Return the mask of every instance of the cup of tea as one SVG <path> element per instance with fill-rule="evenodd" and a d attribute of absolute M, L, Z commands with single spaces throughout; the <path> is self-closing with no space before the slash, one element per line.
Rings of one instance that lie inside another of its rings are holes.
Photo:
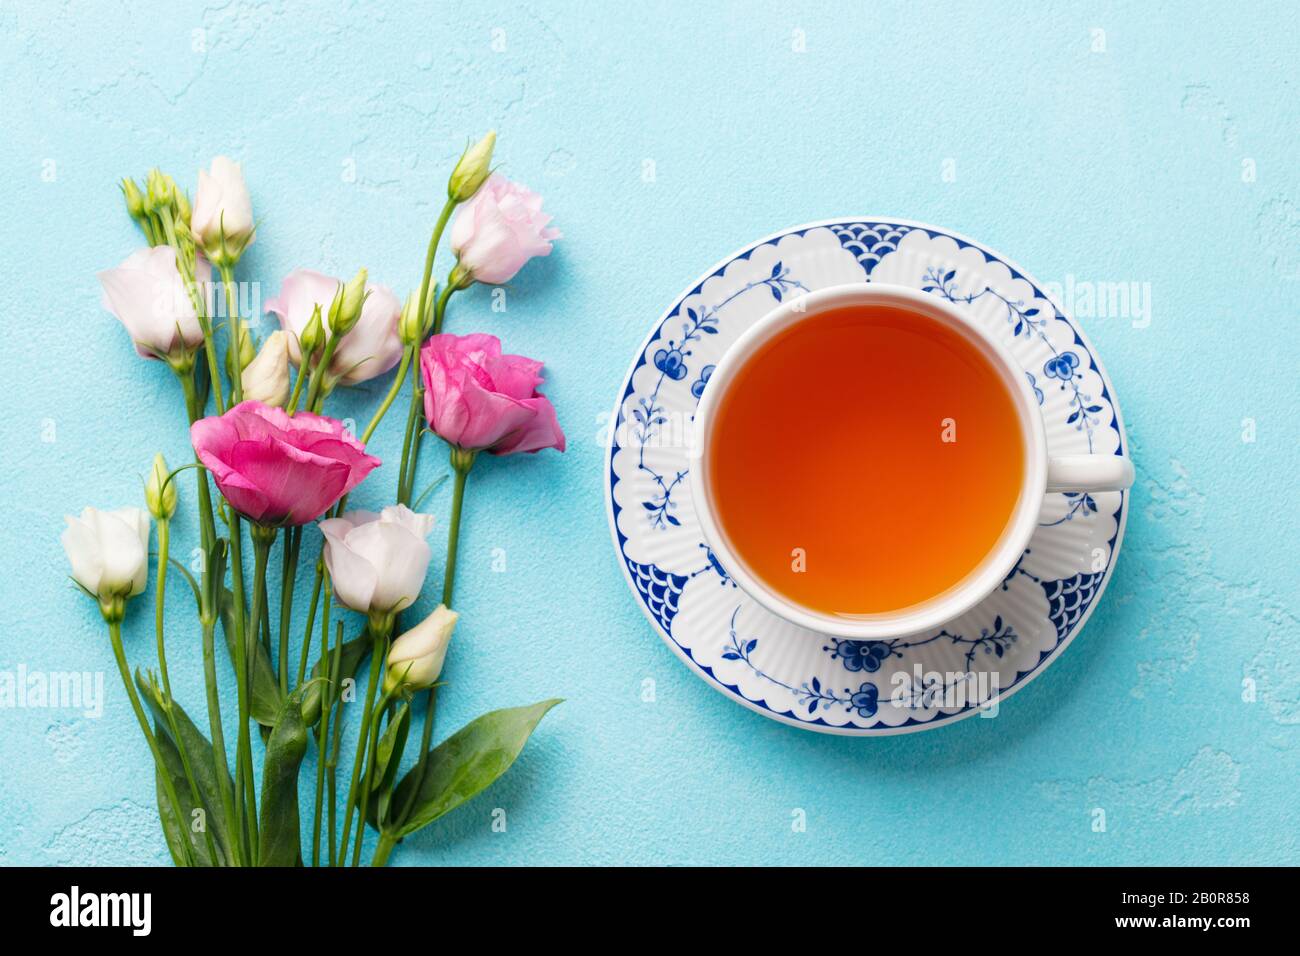
<path fill-rule="evenodd" d="M 1025 372 L 1001 341 L 948 301 L 904 287 L 865 283 L 826 288 L 785 303 L 743 333 L 715 366 L 695 412 L 690 479 L 693 500 L 707 544 L 735 582 L 765 608 L 801 627 L 847 639 L 880 639 L 937 629 L 993 593 L 1016 564 L 1039 522 L 1045 493 L 1119 491 L 1132 485 L 1135 471 L 1129 458 L 1111 454 L 1050 457 L 1038 397 Z"/>

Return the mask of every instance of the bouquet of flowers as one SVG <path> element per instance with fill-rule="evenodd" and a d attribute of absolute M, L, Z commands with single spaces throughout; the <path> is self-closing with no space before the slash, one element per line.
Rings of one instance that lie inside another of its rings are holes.
<path fill-rule="evenodd" d="M 463 153 L 449 179 L 447 200 L 433 228 L 418 288 L 403 303 L 361 271 L 345 283 L 309 270 L 294 270 L 266 306 L 282 325 L 258 347 L 239 311 L 235 270 L 257 232 L 241 167 L 223 156 L 200 174 L 193 204 L 172 178 L 155 168 L 142 187 L 130 178 L 122 182 L 127 207 L 148 243 L 101 277 L 104 306 L 123 323 L 141 356 L 167 364 L 181 386 L 195 461 L 172 471 L 158 455 L 145 485 L 146 510 L 131 507 L 69 515 L 62 539 L 76 584 L 100 609 L 130 702 L 155 763 L 159 816 L 170 854 L 178 866 L 358 865 L 367 825 L 379 834 L 372 864 L 383 865 L 397 842 L 473 797 L 507 770 L 555 700 L 486 713 L 432 747 L 435 696 L 457 617 L 453 604 L 458 540 L 467 479 L 480 457 L 565 449 L 552 403 L 540 392 L 542 362 L 504 353 L 496 336 L 443 332 L 450 298 L 475 283 L 503 284 L 559 237 L 536 194 L 490 170 L 496 135 L 490 134 Z M 427 431 L 449 447 L 453 492 L 440 605 L 420 622 L 404 618 L 425 585 L 434 519 L 412 498 Z M 183 630 L 165 618 L 165 587 L 172 569 L 194 594 L 206 687 L 206 733 L 172 695 L 165 648 Z M 393 504 L 376 513 L 346 508 L 349 493 L 382 463 L 365 448 L 410 378 L 409 401 Z M 131 671 L 120 630 L 129 602 L 148 586 L 153 524 L 157 669 Z M 383 376 L 397 367 L 390 386 L 359 437 L 323 411 L 334 389 Z M 192 470 L 202 559 L 196 575 L 169 555 L 170 531 L 185 470 Z M 352 681 L 368 656 L 368 676 L 350 775 L 336 779 Z M 320 542 L 300 643 L 292 626 L 298 562 Z M 316 755 L 310 849 L 302 845 L 298 773 L 313 742 Z M 431 281 L 440 240 L 449 222 L 455 263 L 441 287 Z M 233 666 L 234 699 L 218 684 L 217 629 Z M 401 774 L 421 696 L 425 702 L 418 751 Z M 279 557 L 279 603 L 273 608 L 267 573 L 275 552 Z M 253 737 L 262 738 L 258 782 Z M 234 711 L 233 749 L 226 722 Z"/>

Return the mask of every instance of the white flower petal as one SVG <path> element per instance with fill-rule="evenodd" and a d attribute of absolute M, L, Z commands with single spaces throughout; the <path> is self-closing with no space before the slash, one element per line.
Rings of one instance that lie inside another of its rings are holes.
<path fill-rule="evenodd" d="M 92 593 L 98 594 L 101 580 L 103 576 L 103 565 L 99 555 L 98 537 L 92 524 L 85 519 L 87 513 L 83 512 L 83 517 L 65 516 L 67 526 L 61 535 L 61 542 L 71 564 L 73 578 L 83 587 Z"/>
<path fill-rule="evenodd" d="M 347 535 L 348 548 L 367 561 L 376 572 L 377 582 L 370 604 L 371 610 L 383 612 L 399 611 L 411 605 L 420 594 L 432 553 L 424 539 L 401 525 L 381 520 L 358 527 Z"/>

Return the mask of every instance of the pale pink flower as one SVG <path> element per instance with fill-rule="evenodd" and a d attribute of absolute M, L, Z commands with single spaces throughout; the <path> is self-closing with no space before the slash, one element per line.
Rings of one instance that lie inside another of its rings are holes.
<path fill-rule="evenodd" d="M 397 329 L 402 305 L 388 287 L 368 282 L 365 287 L 368 294 L 359 321 L 339 342 L 330 365 L 330 374 L 344 384 L 351 385 L 374 378 L 393 368 L 400 360 L 404 348 Z M 332 336 L 327 319 L 330 305 L 340 284 L 340 280 L 313 270 L 297 268 L 282 280 L 279 295 L 266 301 L 265 309 L 279 318 L 282 328 L 288 334 L 289 356 L 294 366 L 301 366 L 300 336 L 310 320 L 315 305 L 320 304 L 326 338 Z"/>
<path fill-rule="evenodd" d="M 204 247 L 214 249 L 219 246 L 223 231 L 228 249 L 240 251 L 251 242 L 255 228 L 249 193 L 245 183 L 240 164 L 224 156 L 218 156 L 213 159 L 210 171 L 200 170 L 190 225 L 191 232 Z"/>
<path fill-rule="evenodd" d="M 531 257 L 550 255 L 553 241 L 562 237 L 560 230 L 547 226 L 552 217 L 542 212 L 542 197 L 523 186 L 494 173 L 460 209 L 452 226 L 451 242 L 461 270 L 466 271 L 477 283 L 500 284 L 512 279 Z"/>
<path fill-rule="evenodd" d="M 166 358 L 181 349 L 193 350 L 204 343 L 204 337 L 193 303 L 177 265 L 176 251 L 169 245 L 138 249 L 117 267 L 100 272 L 98 276 L 102 289 L 101 304 L 125 326 L 140 355 L 149 358 Z M 211 266 L 201 256 L 195 266 L 199 284 L 207 283 L 211 274 Z"/>
<path fill-rule="evenodd" d="M 406 609 L 418 598 L 432 554 L 426 539 L 433 527 L 434 516 L 415 512 L 401 504 L 385 508 L 379 514 L 357 510 L 319 523 L 326 540 L 324 554 L 336 597 L 345 606 L 362 613 L 389 614 Z"/>

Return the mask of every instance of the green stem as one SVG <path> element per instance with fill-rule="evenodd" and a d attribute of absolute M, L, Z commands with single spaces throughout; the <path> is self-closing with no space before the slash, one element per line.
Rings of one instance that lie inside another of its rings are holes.
<path fill-rule="evenodd" d="M 203 656 L 209 726 L 217 775 L 217 787 L 226 820 L 233 822 L 235 818 L 233 797 L 230 784 L 230 774 L 224 739 L 215 661 L 215 621 L 204 617 L 201 621 Z M 239 834 L 237 830 L 231 843 L 231 851 L 235 864 L 239 865 L 244 859 Z"/>
<path fill-rule="evenodd" d="M 413 440 L 415 433 L 415 423 L 421 410 L 423 391 L 418 363 L 413 377 L 412 394 L 405 433 L 399 474 L 398 501 L 409 505 L 411 489 L 414 482 L 414 469 L 409 458 Z M 449 197 L 440 213 L 427 247 L 417 306 L 417 325 L 423 335 L 433 267 L 437 249 L 445 227 L 457 203 Z"/>
<path fill-rule="evenodd" d="M 316 564 L 314 583 L 301 652 L 297 676 L 297 685 L 301 685 L 305 678 L 314 629 L 316 610 L 321 592 L 324 575 L 324 566 L 323 559 L 318 557 Z"/>
<path fill-rule="evenodd" d="M 369 748 L 370 730 L 375 697 L 386 653 L 387 633 L 378 628 L 372 628 L 372 646 L 370 672 L 363 713 L 362 724 L 358 738 L 350 785 L 346 803 L 339 862 L 346 860 L 351 834 L 351 823 L 358 799 L 358 786 Z M 364 816 L 359 823 L 358 842 L 363 841 L 365 822 Z"/>
<path fill-rule="evenodd" d="M 234 281 L 233 265 L 224 263 L 219 267 L 226 298 L 228 315 L 228 335 L 227 350 L 230 367 L 233 371 L 231 377 L 231 404 L 236 405 L 242 401 L 242 368 L 240 360 L 240 334 L 237 297 Z"/>
<path fill-rule="evenodd" d="M 178 830 L 182 833 L 187 833 L 186 819 L 160 751 L 158 744 L 133 683 L 122 642 L 120 621 L 108 621 L 110 640 L 122 680 L 139 724 L 151 750 L 166 795 L 173 808 L 174 817 Z M 187 836 L 185 840 L 187 866 L 193 863 L 192 850 Z"/>
<path fill-rule="evenodd" d="M 385 831 L 380 834 L 378 845 L 371 862 L 371 867 L 381 867 L 385 865 L 397 841 L 389 832 Z"/>
<path fill-rule="evenodd" d="M 337 770 L 341 748 L 342 730 L 345 709 L 339 705 L 334 711 L 333 722 L 327 767 L 329 850 L 329 863 L 331 867 L 336 865 L 339 858 L 339 848 L 337 842 Z M 329 671 L 337 683 L 341 677 L 341 664 L 342 634 L 340 629 Z"/>
<path fill-rule="evenodd" d="M 206 306 L 206 300 L 198 285 L 197 279 L 191 270 L 185 256 L 181 254 L 181 247 L 175 232 L 170 209 L 165 209 L 163 215 L 163 223 L 167 236 L 167 242 L 176 250 L 178 261 L 184 263 L 180 270 L 203 334 L 207 365 L 218 413 L 224 413 L 225 409 L 224 399 L 216 354 L 214 336 Z"/>
<path fill-rule="evenodd" d="M 247 624 L 245 618 L 242 560 L 242 530 L 239 515 L 231 509 L 230 538 L 232 587 L 232 610 L 235 627 L 234 641 L 239 719 L 236 767 L 236 832 L 242 833 L 246 843 L 246 858 L 251 865 L 256 863 L 255 785 L 253 778 L 250 731 L 251 707 L 251 685 L 249 659 L 250 644 L 247 640 Z"/>
<path fill-rule="evenodd" d="M 205 551 L 204 574 L 208 573 L 208 558 L 216 536 L 211 495 L 208 483 L 208 474 L 196 452 L 194 461 L 201 466 L 195 469 L 200 510 L 201 542 Z M 186 405 L 187 416 L 191 425 L 203 416 L 203 409 L 200 405 L 194 378 L 196 371 L 192 367 L 187 373 L 178 373 Z"/>
<path fill-rule="evenodd" d="M 448 302 L 452 294 L 458 291 L 459 287 L 450 283 L 450 280 L 442 291 L 435 306 L 432 334 L 440 334 L 442 327 Z"/>
<path fill-rule="evenodd" d="M 399 500 L 409 504 L 413 493 L 418 467 L 418 461 L 425 432 L 423 428 L 416 428 L 412 434 L 408 461 L 405 446 L 403 455 L 405 483 Z M 458 287 L 449 283 L 443 288 L 435 306 L 432 330 L 432 334 L 440 334 L 446 310 L 451 295 L 458 291 Z M 417 373 L 412 393 L 412 412 L 423 413 L 423 402 L 424 390 L 421 378 Z M 412 426 L 409 420 L 408 428 Z"/>
<path fill-rule="evenodd" d="M 324 383 L 333 356 L 341 336 L 331 334 L 325 345 L 320 359 L 311 373 L 306 404 L 306 410 L 313 413 L 319 413 L 319 404 L 323 404 L 324 394 Z"/>
<path fill-rule="evenodd" d="M 399 826 L 405 824 L 421 789 L 427 772 L 436 705 L 437 685 L 435 684 L 428 689 L 421 744 L 413 781 L 414 785 L 411 789 L 396 819 Z"/>
<path fill-rule="evenodd" d="M 165 587 L 169 559 L 170 523 L 167 518 L 157 518 L 158 558 L 156 587 L 155 618 L 156 644 L 163 690 L 168 701 L 172 699 L 168 667 L 166 659 L 164 619 L 165 613 Z"/>
<path fill-rule="evenodd" d="M 326 766 L 329 747 L 329 720 L 336 692 L 335 677 L 328 663 L 329 639 L 329 616 L 332 588 L 327 580 L 325 587 L 325 602 L 321 633 L 322 675 L 327 677 L 329 681 L 321 686 L 322 705 L 317 727 L 317 739 L 318 759 L 315 786 L 315 802 L 313 818 L 313 842 L 312 865 L 319 867 L 322 802 Z M 338 641 L 342 642 L 342 621 L 338 625 Z"/>
<path fill-rule="evenodd" d="M 300 367 L 289 399 L 285 407 L 286 411 L 291 417 L 297 409 L 303 383 L 310 377 L 306 365 L 306 357 L 304 356 Z"/>
<path fill-rule="evenodd" d="M 399 474 L 397 497 L 398 503 L 410 505 L 411 489 L 414 483 L 414 476 L 411 471 L 410 455 L 423 405 L 423 390 L 420 379 L 421 377 L 418 373 L 414 378 L 407 420 L 405 426 Z"/>
<path fill-rule="evenodd" d="M 468 475 L 476 459 L 477 452 L 452 447 L 450 457 L 455 476 L 451 516 L 449 524 L 447 552 L 442 599 L 442 603 L 451 608 L 454 594 L 455 575 L 458 562 L 458 553 L 463 501 Z M 429 689 L 420 749 L 414 777 L 414 785 L 397 818 L 400 823 L 405 823 L 412 808 L 416 794 L 420 791 L 427 771 L 436 703 L 436 686 Z"/>
<path fill-rule="evenodd" d="M 382 695 L 371 720 L 370 737 L 368 744 L 366 768 L 360 805 L 357 838 L 353 851 L 351 866 L 357 867 L 360 861 L 371 792 L 374 787 L 374 779 L 378 740 L 384 712 L 390 699 L 390 694 L 386 692 Z M 399 755 L 394 754 L 393 760 L 399 759 Z"/>
<path fill-rule="evenodd" d="M 446 202 L 435 225 L 427 248 L 418 301 L 418 326 L 422 333 L 426 325 L 424 321 L 434 260 L 441 236 L 449 219 L 457 204 L 455 200 L 449 198 Z"/>
<path fill-rule="evenodd" d="M 449 524 L 446 564 L 443 588 L 442 603 L 451 608 L 453 599 L 458 552 L 462 507 L 467 478 L 477 456 L 477 451 L 468 451 L 454 447 L 451 450 L 450 459 L 455 475 L 451 516 Z"/>
<path fill-rule="evenodd" d="M 249 652 L 256 640 L 256 629 L 261 621 L 267 598 L 266 573 L 270 551 L 277 534 L 277 529 L 251 524 L 250 533 L 254 547 L 254 573 L 251 612 L 249 618 L 254 628 L 253 639 L 247 641 L 246 655 L 251 659 Z M 248 772 L 245 780 L 250 788 L 248 798 L 249 804 L 250 838 L 253 850 L 253 860 L 258 855 L 255 792 L 251 767 L 251 750 L 250 746 Z M 246 680 L 251 694 L 251 665 L 249 676 Z M 247 734 L 246 722 L 243 728 Z M 234 533 L 239 533 L 237 525 Z"/>
<path fill-rule="evenodd" d="M 165 608 L 166 580 L 169 561 L 170 521 L 166 518 L 159 518 L 157 522 L 158 530 L 158 556 L 155 611 L 155 624 L 157 653 L 164 696 L 164 711 L 172 739 L 175 743 L 191 795 L 193 806 L 198 807 L 204 806 L 189 757 L 188 748 L 184 746 L 172 705 L 173 701 L 165 647 Z M 220 863 L 215 844 L 206 820 L 204 820 L 204 834 L 210 862 L 214 867 Z"/>
<path fill-rule="evenodd" d="M 298 559 L 302 535 L 302 526 L 290 529 L 286 534 L 282 556 L 283 566 L 282 570 L 278 644 L 278 666 L 281 695 L 288 695 L 289 663 L 289 631 L 291 623 L 293 594 L 295 589 Z"/>
<path fill-rule="evenodd" d="M 417 346 L 410 346 L 404 349 L 399 369 L 386 396 L 367 426 L 360 439 L 362 446 L 367 444 L 380 423 L 393 403 L 399 391 L 408 369 L 411 365 Z"/>
<path fill-rule="evenodd" d="M 226 820 L 233 823 L 235 816 L 228 759 L 225 745 L 215 660 L 214 634 L 217 617 L 217 582 L 213 581 L 212 566 L 216 544 L 216 529 L 208 473 L 196 454 L 195 461 L 201 466 L 195 469 L 203 556 L 199 615 L 201 625 L 205 683 L 209 730 L 217 776 L 217 787 Z M 186 404 L 187 416 L 191 424 L 203 416 L 195 381 L 196 370 L 191 368 L 188 373 L 179 375 Z M 237 830 L 230 849 L 234 861 L 237 865 L 244 859 Z M 216 379 L 214 387 L 220 405 L 220 380 Z M 209 336 L 205 349 L 211 357 L 213 351 Z"/>

